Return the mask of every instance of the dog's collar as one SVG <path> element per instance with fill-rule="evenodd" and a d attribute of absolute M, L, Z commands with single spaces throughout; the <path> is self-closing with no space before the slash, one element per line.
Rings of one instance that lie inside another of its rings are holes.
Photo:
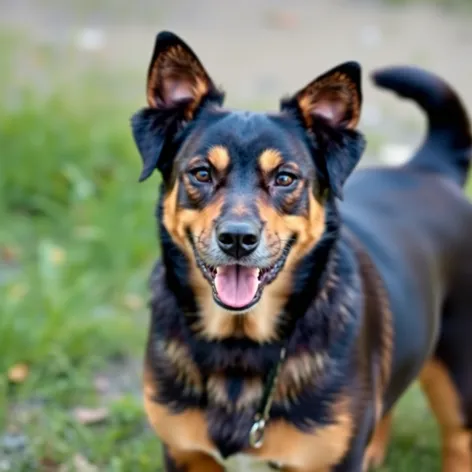
<path fill-rule="evenodd" d="M 270 410 L 273 402 L 277 384 L 277 382 L 283 363 L 285 359 L 287 350 L 285 346 L 283 346 L 280 351 L 279 359 L 276 365 L 271 369 L 268 380 L 264 390 L 260 406 L 254 418 L 254 421 L 249 433 L 249 443 L 251 447 L 258 449 L 263 445 L 264 439 L 265 429 L 270 416 Z"/>

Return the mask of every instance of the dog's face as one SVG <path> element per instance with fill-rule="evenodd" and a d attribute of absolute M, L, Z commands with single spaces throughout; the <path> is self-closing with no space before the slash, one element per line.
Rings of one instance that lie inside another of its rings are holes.
<path fill-rule="evenodd" d="M 175 242 L 189 254 L 212 289 L 214 301 L 228 311 L 243 312 L 257 304 L 266 286 L 276 279 L 293 249 L 300 255 L 315 243 L 324 230 L 324 211 L 316 189 L 315 169 L 306 146 L 297 142 L 291 134 L 298 132 L 295 126 L 291 131 L 283 119 L 258 114 L 211 111 L 203 112 L 199 122 L 187 137 L 181 151 L 176 156 L 169 194 L 165 201 L 164 222 Z"/>
<path fill-rule="evenodd" d="M 288 100 L 283 100 L 281 113 L 267 114 L 226 110 L 222 108 L 223 94 L 219 92 L 196 56 L 186 44 L 170 33 L 161 33 L 157 38 L 148 76 L 147 94 L 149 107 L 137 113 L 133 119 L 134 135 L 144 163 L 141 180 L 146 179 L 157 167 L 163 176 L 165 192 L 163 196 L 163 223 L 174 242 L 186 255 L 191 267 L 191 274 L 197 298 L 212 296 L 212 302 L 227 312 L 241 313 L 253 310 L 272 285 L 279 294 L 290 291 L 290 275 L 297 263 L 315 247 L 325 230 L 325 202 L 328 191 L 340 198 L 342 185 L 360 157 L 364 140 L 353 130 L 359 119 L 361 98 L 359 66 L 348 62 L 318 78 Z"/>

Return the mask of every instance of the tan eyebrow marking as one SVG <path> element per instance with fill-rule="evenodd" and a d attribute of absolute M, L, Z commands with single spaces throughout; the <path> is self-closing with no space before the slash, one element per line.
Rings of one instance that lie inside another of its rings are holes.
<path fill-rule="evenodd" d="M 223 146 L 218 145 L 211 148 L 208 154 L 208 159 L 211 164 L 220 172 L 224 172 L 228 167 L 230 163 L 230 157 L 227 149 Z"/>
<path fill-rule="evenodd" d="M 263 151 L 259 158 L 259 163 L 261 170 L 265 173 L 269 173 L 279 166 L 283 161 L 281 154 L 275 149 L 270 149 L 270 148 Z"/>

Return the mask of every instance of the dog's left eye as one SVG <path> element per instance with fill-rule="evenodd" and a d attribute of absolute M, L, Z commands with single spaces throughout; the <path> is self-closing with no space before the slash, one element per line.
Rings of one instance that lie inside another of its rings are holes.
<path fill-rule="evenodd" d="M 296 176 L 290 173 L 286 172 L 280 172 L 276 175 L 275 180 L 275 184 L 278 186 L 288 187 L 294 183 L 296 179 Z"/>
<path fill-rule="evenodd" d="M 211 182 L 211 175 L 209 170 L 205 168 L 198 168 L 191 171 L 191 173 L 195 179 L 199 182 L 203 183 L 207 183 Z"/>

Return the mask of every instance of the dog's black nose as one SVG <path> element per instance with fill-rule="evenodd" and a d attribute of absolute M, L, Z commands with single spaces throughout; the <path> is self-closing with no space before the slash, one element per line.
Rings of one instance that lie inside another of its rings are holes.
<path fill-rule="evenodd" d="M 240 258 L 251 254 L 257 247 L 260 241 L 261 233 L 261 229 L 255 222 L 237 221 L 226 221 L 218 224 L 216 231 L 216 237 L 220 248 L 229 255 L 236 258 Z"/>

